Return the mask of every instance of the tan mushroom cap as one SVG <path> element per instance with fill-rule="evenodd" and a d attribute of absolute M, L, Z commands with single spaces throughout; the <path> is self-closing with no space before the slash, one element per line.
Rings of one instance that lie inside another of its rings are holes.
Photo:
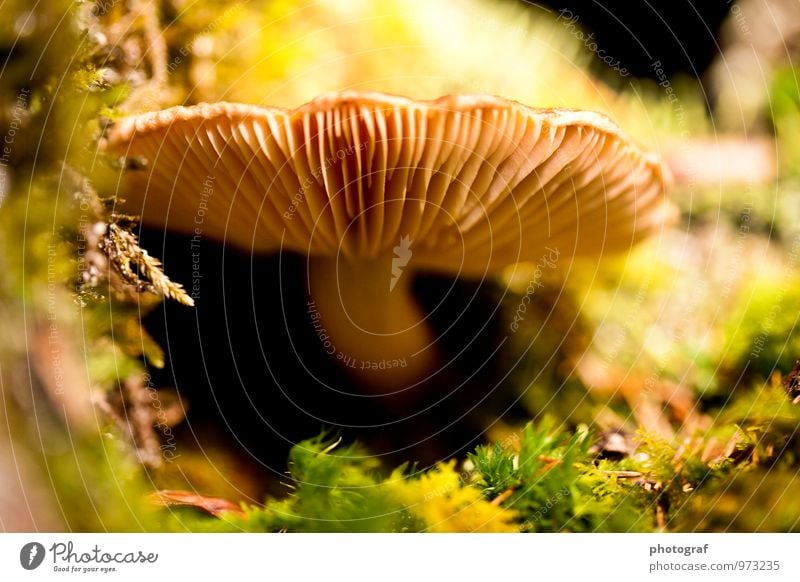
<path fill-rule="evenodd" d="M 478 276 L 520 261 L 540 259 L 545 247 L 558 248 L 561 256 L 621 250 L 661 226 L 674 212 L 663 196 L 664 171 L 659 161 L 633 146 L 605 116 L 586 112 L 534 109 L 496 97 L 466 95 L 421 102 L 381 94 L 349 92 L 324 96 L 293 111 L 223 103 L 175 108 L 125 119 L 111 130 L 107 145 L 119 154 L 140 159 L 140 169 L 128 172 L 124 180 L 125 209 L 153 225 L 220 239 L 249 251 L 293 250 L 309 256 L 309 312 L 326 351 L 384 393 L 415 386 L 442 365 L 436 338 L 415 300 L 404 267 Z"/>
<path fill-rule="evenodd" d="M 146 223 L 225 240 L 248 251 L 269 252 L 282 248 L 314 256 L 361 260 L 389 255 L 404 236 L 413 240 L 413 268 L 479 275 L 521 260 L 538 260 L 545 246 L 557 247 L 567 254 L 594 255 L 627 249 L 632 243 L 662 226 L 675 212 L 664 197 L 665 171 L 658 159 L 637 149 L 606 116 L 590 112 L 531 108 L 510 100 L 482 95 L 460 95 L 422 102 L 375 93 L 346 92 L 326 95 L 294 110 L 225 103 L 178 107 L 124 119 L 111 130 L 107 145 L 122 156 L 143 158 L 144 168 L 128 174 L 123 195 L 126 210 L 141 215 Z"/>

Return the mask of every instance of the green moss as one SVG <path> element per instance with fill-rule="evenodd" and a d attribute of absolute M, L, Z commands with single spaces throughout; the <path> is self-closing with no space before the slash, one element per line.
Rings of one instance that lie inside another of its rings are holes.
<path fill-rule="evenodd" d="M 798 68 L 786 68 L 775 73 L 770 94 L 769 104 L 770 110 L 767 114 L 768 119 L 772 119 L 779 142 L 781 155 L 781 167 L 784 172 L 790 175 L 796 176 L 800 175 L 800 81 L 798 77 Z"/>
<path fill-rule="evenodd" d="M 724 330 L 726 342 L 722 351 L 726 366 L 735 370 L 746 370 L 749 374 L 759 376 L 762 380 L 768 378 L 776 370 L 790 370 L 800 352 L 800 277 L 788 268 L 782 271 L 771 270 L 747 282 L 742 290 L 739 301 L 732 308 Z"/>

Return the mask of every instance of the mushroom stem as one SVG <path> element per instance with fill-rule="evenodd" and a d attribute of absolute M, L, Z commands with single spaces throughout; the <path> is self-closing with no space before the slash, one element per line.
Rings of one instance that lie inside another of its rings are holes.
<path fill-rule="evenodd" d="M 432 333 L 411 291 L 412 273 L 392 270 L 392 257 L 362 261 L 351 261 L 339 256 L 338 259 L 313 258 L 309 265 L 309 285 L 311 298 L 308 313 L 326 352 L 377 392 L 387 393 L 411 387 L 430 372 L 436 359 Z"/>

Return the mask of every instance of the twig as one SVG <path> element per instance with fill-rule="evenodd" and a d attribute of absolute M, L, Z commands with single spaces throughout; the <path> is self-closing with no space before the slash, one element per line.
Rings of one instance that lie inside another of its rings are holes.
<path fill-rule="evenodd" d="M 500 494 L 491 501 L 491 505 L 495 506 L 499 506 L 506 501 L 512 496 L 516 489 L 515 487 L 511 487 Z"/>

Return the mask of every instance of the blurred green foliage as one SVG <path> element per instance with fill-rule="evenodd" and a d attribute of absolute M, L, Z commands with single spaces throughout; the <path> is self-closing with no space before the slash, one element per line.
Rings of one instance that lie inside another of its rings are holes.
<path fill-rule="evenodd" d="M 3 387 L 3 418 L 12 429 L 8 443 L 0 438 L 0 449 L 12 451 L 15 464 L 33 467 L 20 484 L 23 491 L 42 493 L 42 507 L 30 517 L 46 528 L 91 531 L 124 531 L 151 527 L 153 511 L 144 501 L 145 479 L 138 462 L 112 421 L 92 409 L 91 392 L 96 389 L 114 391 L 126 370 L 142 367 L 126 356 L 115 359 L 115 374 L 94 375 L 95 362 L 114 357 L 116 346 L 110 339 L 112 324 L 108 301 L 81 302 L 76 291 L 91 255 L 86 231 L 104 218 L 94 188 L 103 186 L 102 172 L 93 171 L 104 113 L 118 95 L 100 86 L 96 64 L 99 46 L 91 37 L 89 3 L 54 0 L 31 10 L 30 3 L 14 0 L 4 3 L 0 29 L 0 50 L 6 59 L 0 82 L 0 133 L 3 143 L 0 225 L 0 302 L 3 324 L 0 334 L 0 371 Z M 81 361 L 89 362 L 89 374 L 80 366 Z M 11 521 L 6 528 L 26 527 Z"/>
<path fill-rule="evenodd" d="M 797 176 L 800 172 L 800 81 L 797 68 L 787 67 L 777 71 L 774 75 L 768 104 L 769 110 L 766 114 L 767 118 L 771 119 L 780 145 L 780 161 L 783 174 L 787 176 Z"/>

